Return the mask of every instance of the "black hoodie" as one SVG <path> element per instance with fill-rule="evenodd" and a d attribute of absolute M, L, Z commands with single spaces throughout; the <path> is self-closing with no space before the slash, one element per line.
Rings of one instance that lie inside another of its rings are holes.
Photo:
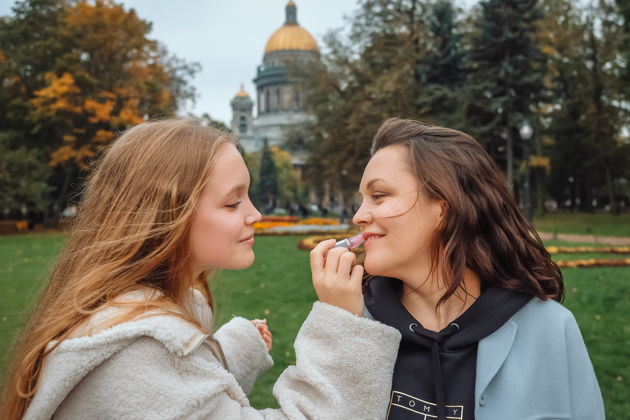
<path fill-rule="evenodd" d="M 396 278 L 376 277 L 369 282 L 364 291 L 365 306 L 374 319 L 396 328 L 401 332 L 402 338 L 394 371 L 390 404 L 387 418 L 393 420 L 411 419 L 418 420 L 474 420 L 477 343 L 498 329 L 531 299 L 531 295 L 524 294 L 493 286 L 485 288 L 479 298 L 461 315 L 440 332 L 428 331 L 408 312 L 401 302 L 402 282 Z"/>

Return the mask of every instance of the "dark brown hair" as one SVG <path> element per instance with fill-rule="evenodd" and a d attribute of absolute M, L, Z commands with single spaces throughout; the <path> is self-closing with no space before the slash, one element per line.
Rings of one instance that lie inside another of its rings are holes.
<path fill-rule="evenodd" d="M 463 287 L 464 269 L 468 268 L 478 275 L 482 283 L 531 294 L 541 299 L 562 300 L 564 291 L 562 272 L 551 259 L 540 238 L 521 213 L 510 191 L 502 174 L 490 156 L 478 142 L 470 136 L 457 130 L 429 125 L 418 121 L 392 118 L 383 123 L 374 137 L 371 151 L 372 155 L 384 147 L 401 144 L 409 147 L 411 166 L 428 198 L 445 203 L 446 213 L 431 243 L 432 272 L 439 268 L 446 282 L 447 289 L 438 304 L 445 302 L 459 287 Z"/>

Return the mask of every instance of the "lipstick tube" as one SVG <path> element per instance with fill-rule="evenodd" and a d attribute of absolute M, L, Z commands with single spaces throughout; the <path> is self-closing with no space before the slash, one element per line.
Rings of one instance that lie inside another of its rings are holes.
<path fill-rule="evenodd" d="M 340 241 L 339 241 L 332 247 L 334 248 L 341 247 L 345 247 L 350 250 L 351 249 L 358 247 L 364 243 L 366 239 L 364 238 L 363 234 L 360 234 L 353 237 L 344 239 Z"/>

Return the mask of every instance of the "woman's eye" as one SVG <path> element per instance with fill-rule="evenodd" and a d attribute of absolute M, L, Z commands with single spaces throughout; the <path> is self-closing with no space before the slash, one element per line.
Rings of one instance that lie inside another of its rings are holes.
<path fill-rule="evenodd" d="M 238 207 L 242 202 L 243 201 L 239 201 L 231 204 L 229 204 L 225 206 L 231 208 L 235 209 L 238 208 Z"/>
<path fill-rule="evenodd" d="M 381 199 L 385 197 L 387 195 L 385 194 L 373 194 L 371 197 L 373 201 L 376 201 Z"/>

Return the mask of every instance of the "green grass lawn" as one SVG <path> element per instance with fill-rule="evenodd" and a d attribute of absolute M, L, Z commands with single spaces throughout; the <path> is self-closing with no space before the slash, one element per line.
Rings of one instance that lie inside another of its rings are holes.
<path fill-rule="evenodd" d="M 573 213 L 568 212 L 559 212 L 542 215 L 534 219 L 534 227 L 539 231 L 553 233 L 553 232 L 562 233 L 604 236 L 611 236 L 630 237 L 630 213 L 620 214 L 621 215 L 601 214 Z"/>
<path fill-rule="evenodd" d="M 257 259 L 253 266 L 244 271 L 224 271 L 210 281 L 217 304 L 217 324 L 222 324 L 236 314 L 249 318 L 266 318 L 274 335 L 274 348 L 271 352 L 276 365 L 261 377 L 250 395 L 251 404 L 259 408 L 276 406 L 272 393 L 272 387 L 279 374 L 295 360 L 293 341 L 315 298 L 310 281 L 308 253 L 297 249 L 296 245 L 301 236 L 258 237 L 255 247 Z M 627 398 L 630 393 L 630 349 L 627 345 L 630 340 L 630 326 L 626 320 L 630 310 L 630 299 L 628 291 L 630 268 L 564 269 L 566 293 L 565 305 L 575 314 L 593 361 L 605 401 L 608 419 L 623 418 L 630 410 L 630 402 Z M 28 306 L 40 287 L 63 242 L 63 235 L 50 235 L 0 236 L 0 343 L 0 365 L 4 372 L 8 347 L 23 320 Z M 555 255 L 556 259 L 567 259 L 601 257 L 620 257 L 604 254 L 572 255 Z M 550 240 L 549 245 L 572 245 Z"/>

